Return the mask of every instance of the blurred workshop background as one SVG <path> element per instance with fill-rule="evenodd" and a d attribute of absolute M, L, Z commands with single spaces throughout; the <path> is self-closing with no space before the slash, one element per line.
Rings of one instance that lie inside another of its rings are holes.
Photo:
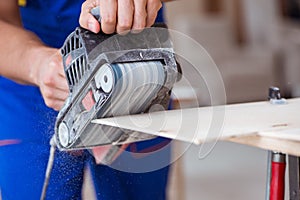
<path fill-rule="evenodd" d="M 283 97 L 295 97 L 300 96 L 300 0 L 183 0 L 179 0 L 166 3 L 166 16 L 169 28 L 184 34 L 203 46 L 215 63 L 221 74 L 225 87 L 228 104 L 255 101 L 266 100 L 269 86 L 279 86 Z M 169 184 L 169 200 L 193 200 L 197 199 L 212 200 L 228 199 L 233 200 L 242 200 L 264 199 L 266 182 L 267 152 L 256 148 L 225 142 L 218 142 L 213 150 L 204 158 L 198 158 L 200 146 L 192 146 L 187 149 L 181 158 L 173 164 Z M 195 71 L 202 70 L 193 68 L 183 62 L 182 66 L 184 74 L 188 78 L 190 86 L 183 82 L 179 83 L 175 89 L 178 94 L 178 98 L 183 100 L 182 107 L 189 107 L 210 105 L 210 97 L 205 82 L 201 81 L 201 74 L 195 75 Z M 180 49 L 198 59 L 199 63 L 193 67 L 201 66 L 201 55 L 186 43 L 175 37 L 174 42 L 175 47 Z M 186 144 L 176 142 L 174 152 L 186 148 Z M 89 186 L 85 191 L 86 199 L 91 199 Z M 191 87 L 196 94 L 196 100 L 191 93 Z"/>

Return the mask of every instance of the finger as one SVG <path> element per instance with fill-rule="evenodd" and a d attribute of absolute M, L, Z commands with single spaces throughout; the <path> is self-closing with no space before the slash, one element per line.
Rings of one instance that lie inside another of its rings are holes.
<path fill-rule="evenodd" d="M 100 0 L 100 4 L 101 22 L 101 28 L 104 33 L 109 34 L 114 33 L 116 29 L 117 17 L 117 0 Z"/>
<path fill-rule="evenodd" d="M 48 99 L 52 99 L 65 100 L 69 93 L 68 87 L 66 79 L 63 78 L 58 76 L 52 77 L 48 76 L 50 77 L 46 77 L 44 82 L 42 86 L 41 84 L 41 90 L 43 94 L 43 97 Z"/>
<path fill-rule="evenodd" d="M 58 111 L 62 108 L 63 104 L 64 103 L 58 102 L 53 102 L 45 100 L 44 103 L 45 101 L 46 106 L 55 110 L 56 111 Z"/>
<path fill-rule="evenodd" d="M 48 100 L 50 101 L 45 101 L 46 106 L 47 106 L 55 110 L 55 111 L 59 111 L 63 106 L 64 105 L 64 101 L 56 101 Z"/>
<path fill-rule="evenodd" d="M 62 58 L 60 62 L 59 60 L 56 66 L 57 70 L 57 72 L 59 76 L 60 77 L 66 80 L 66 75 L 62 61 Z"/>
<path fill-rule="evenodd" d="M 44 97 L 47 99 L 55 101 L 65 101 L 68 96 L 69 93 L 64 90 L 63 90 L 56 88 L 47 88 L 44 92 Z"/>
<path fill-rule="evenodd" d="M 67 98 L 69 96 L 69 92 L 65 90 L 57 89 L 55 91 L 56 97 L 55 95 L 55 99 L 59 101 L 63 101 L 64 102 Z"/>
<path fill-rule="evenodd" d="M 65 92 L 65 93 L 69 93 L 69 86 L 68 86 L 66 78 L 59 76 L 58 76 L 56 81 L 57 83 L 56 88 Z"/>
<path fill-rule="evenodd" d="M 133 23 L 132 30 L 136 31 L 141 30 L 144 28 L 145 28 L 147 21 L 146 23 L 147 17 L 147 12 L 146 8 L 147 4 L 147 0 L 134 0 L 134 9 L 135 7 L 134 14 L 134 18 Z"/>
<path fill-rule="evenodd" d="M 59 76 L 64 77 L 65 77 L 65 73 L 63 65 L 62 56 L 60 54 L 60 50 L 59 50 L 49 59 L 51 60 L 49 64 L 49 67 L 57 68 L 57 69 Z"/>
<path fill-rule="evenodd" d="M 118 0 L 118 12 L 117 21 L 117 25 L 116 29 L 117 33 L 126 33 L 131 29 L 133 21 L 134 8 L 134 4 L 132 0 Z"/>
<path fill-rule="evenodd" d="M 146 26 L 149 27 L 153 25 L 157 16 L 157 14 L 159 10 L 162 6 L 162 4 L 160 0 L 148 0 L 147 3 L 147 15 Z"/>
<path fill-rule="evenodd" d="M 63 78 L 66 79 L 66 75 L 64 70 L 63 69 L 58 71 L 58 75 Z"/>
<path fill-rule="evenodd" d="M 68 92 L 68 86 L 65 74 L 63 67 L 62 60 L 60 56 L 58 58 L 56 55 L 56 57 L 52 59 L 52 60 L 49 64 L 49 68 L 52 72 L 54 74 L 58 74 L 54 76 L 49 76 L 48 79 L 45 80 L 45 83 L 47 86 L 54 87 L 61 90 Z M 49 72 L 50 74 L 50 71 Z"/>
<path fill-rule="evenodd" d="M 48 107 L 53 108 L 55 110 L 60 110 L 61 108 L 64 104 L 65 100 L 67 97 L 64 92 L 62 92 L 59 90 L 45 90 L 42 92 L 45 103 Z M 55 92 L 56 96 L 54 97 L 53 95 Z"/>
<path fill-rule="evenodd" d="M 89 30 L 95 33 L 98 33 L 100 30 L 100 25 L 99 23 L 91 13 L 90 14 L 91 9 L 97 6 L 98 6 L 98 1 L 85 1 L 82 5 L 81 12 L 79 20 L 80 26 Z"/>
<path fill-rule="evenodd" d="M 57 88 L 65 91 L 68 93 L 69 91 L 69 85 L 68 85 L 66 77 L 64 71 L 62 75 L 60 73 L 58 77 L 57 75 L 57 84 L 58 82 L 57 87 Z"/>

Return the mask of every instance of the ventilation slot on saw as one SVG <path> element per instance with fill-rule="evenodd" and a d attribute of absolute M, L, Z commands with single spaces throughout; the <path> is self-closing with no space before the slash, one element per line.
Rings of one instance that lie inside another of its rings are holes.
<path fill-rule="evenodd" d="M 61 51 L 63 55 L 64 56 L 65 56 L 72 51 L 74 51 L 75 50 L 83 47 L 82 43 L 81 43 L 78 35 L 77 34 L 73 34 L 75 35 L 72 35 L 68 41 L 64 44 L 64 46 Z"/>
<path fill-rule="evenodd" d="M 81 56 L 76 59 L 76 60 L 71 63 L 67 71 L 66 72 L 67 77 L 69 85 L 74 85 L 78 83 L 83 76 L 85 72 L 89 69 L 89 65 L 87 64 L 85 55 L 81 55 Z"/>

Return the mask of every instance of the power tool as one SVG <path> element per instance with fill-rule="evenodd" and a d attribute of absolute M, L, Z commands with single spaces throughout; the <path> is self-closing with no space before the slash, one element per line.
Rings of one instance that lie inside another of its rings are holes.
<path fill-rule="evenodd" d="M 159 107 L 167 109 L 171 90 L 175 82 L 180 78 L 181 70 L 176 61 L 172 43 L 170 39 L 168 30 L 164 24 L 157 24 L 152 27 L 145 29 L 139 33 L 129 33 L 125 35 L 115 34 L 93 33 L 83 28 L 79 27 L 72 33 L 67 38 L 61 50 L 65 72 L 69 87 L 70 92 L 65 104 L 58 114 L 55 129 L 55 138 L 57 146 L 61 150 L 70 150 L 91 148 L 97 146 L 112 144 L 111 157 L 118 151 L 113 148 L 119 145 L 132 142 L 146 140 L 154 137 L 149 135 L 91 123 L 92 120 L 99 118 L 142 113 L 152 111 Z"/>
<path fill-rule="evenodd" d="M 63 107 L 59 112 L 56 120 L 55 129 L 55 133 L 51 140 L 51 149 L 41 196 L 41 200 L 45 198 L 54 159 L 55 149 L 57 147 L 63 151 L 81 149 L 87 149 L 99 146 L 109 145 L 109 149 L 102 160 L 102 164 L 110 164 L 119 154 L 123 150 L 122 146 L 132 142 L 151 139 L 155 136 L 92 123 L 92 120 L 100 118 L 149 112 L 168 108 L 172 86 L 181 78 L 181 69 L 179 65 L 176 61 L 172 43 L 170 39 L 167 27 L 163 24 L 155 24 L 153 27 L 145 29 L 139 33 L 129 33 L 125 35 L 115 34 L 93 33 L 81 27 L 77 27 L 66 39 L 61 49 L 61 53 L 66 77 L 69 87 L 69 95 Z M 98 6 L 90 11 L 98 21 L 101 22 L 100 10 Z"/>

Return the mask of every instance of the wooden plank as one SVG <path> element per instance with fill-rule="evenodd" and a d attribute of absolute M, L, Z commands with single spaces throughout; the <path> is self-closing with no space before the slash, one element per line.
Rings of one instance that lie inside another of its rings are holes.
<path fill-rule="evenodd" d="M 262 136 L 258 135 L 252 135 L 250 136 L 244 136 L 228 138 L 227 141 L 242 144 L 259 148 L 272 151 L 279 152 L 300 157 L 300 142 L 298 141 L 287 140 L 269 137 Z"/>
<path fill-rule="evenodd" d="M 267 137 L 271 137 L 275 139 L 289 140 L 291 141 L 300 142 L 300 128 L 295 128 L 297 129 L 280 130 L 278 131 L 263 131 L 259 133 L 260 136 Z"/>
<path fill-rule="evenodd" d="M 233 137 L 238 137 L 252 135 L 256 135 L 262 133 L 275 133 L 279 131 L 284 131 L 300 129 L 300 117 L 299 113 L 300 107 L 300 98 L 296 99 L 290 99 L 286 105 L 273 105 L 268 102 L 261 102 L 240 104 L 221 106 L 197 108 L 159 112 L 139 115 L 123 116 L 119 117 L 93 120 L 93 122 L 106 125 L 120 127 L 126 129 L 137 131 L 178 140 L 199 144 L 210 141 L 223 140 Z M 300 138 L 300 134 L 296 137 Z"/>

